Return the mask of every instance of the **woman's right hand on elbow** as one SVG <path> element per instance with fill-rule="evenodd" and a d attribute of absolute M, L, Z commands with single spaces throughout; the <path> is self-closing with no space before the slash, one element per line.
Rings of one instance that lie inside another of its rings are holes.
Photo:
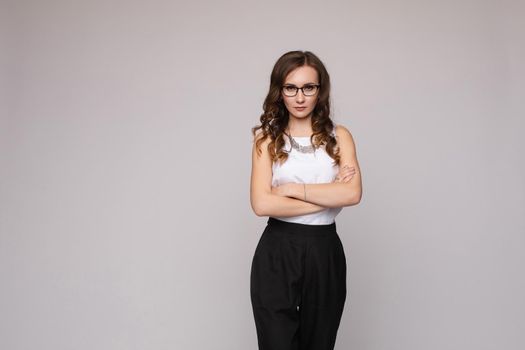
<path fill-rule="evenodd" d="M 355 168 L 356 167 L 350 167 L 346 165 L 341 168 L 340 168 L 339 172 L 335 178 L 333 182 L 336 183 L 345 183 L 351 180 L 355 174 L 356 173 Z"/>

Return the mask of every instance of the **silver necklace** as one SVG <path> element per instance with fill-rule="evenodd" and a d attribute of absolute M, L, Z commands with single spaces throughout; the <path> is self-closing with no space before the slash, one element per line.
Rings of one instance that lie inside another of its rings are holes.
<path fill-rule="evenodd" d="M 304 153 L 314 153 L 315 151 L 315 149 L 312 144 L 305 146 L 300 144 L 295 141 L 291 135 L 287 134 L 291 142 L 291 146 L 299 152 Z"/>

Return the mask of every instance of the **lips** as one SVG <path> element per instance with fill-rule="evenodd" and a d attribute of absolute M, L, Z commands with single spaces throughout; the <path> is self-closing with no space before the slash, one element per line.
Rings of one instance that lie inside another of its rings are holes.
<path fill-rule="evenodd" d="M 305 107 L 295 107 L 295 109 L 301 111 L 307 108 Z"/>

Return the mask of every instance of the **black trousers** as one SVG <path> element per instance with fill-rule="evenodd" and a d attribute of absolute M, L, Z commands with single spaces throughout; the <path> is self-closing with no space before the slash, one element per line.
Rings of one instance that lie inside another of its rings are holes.
<path fill-rule="evenodd" d="M 336 224 L 318 225 L 310 225 L 286 222 L 269 216 L 268 223 L 260 238 L 253 257 L 250 278 L 250 293 L 256 328 L 259 350 L 333 350 L 346 298 L 346 259 L 342 243 L 336 231 Z"/>

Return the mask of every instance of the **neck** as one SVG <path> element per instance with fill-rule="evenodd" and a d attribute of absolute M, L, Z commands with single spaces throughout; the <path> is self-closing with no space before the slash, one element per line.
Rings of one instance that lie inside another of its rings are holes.
<path fill-rule="evenodd" d="M 311 122 L 311 118 L 309 116 L 308 118 L 304 118 L 295 120 L 291 118 L 288 123 L 287 129 L 289 134 L 291 135 L 298 136 L 308 136 L 312 134 Z"/>

